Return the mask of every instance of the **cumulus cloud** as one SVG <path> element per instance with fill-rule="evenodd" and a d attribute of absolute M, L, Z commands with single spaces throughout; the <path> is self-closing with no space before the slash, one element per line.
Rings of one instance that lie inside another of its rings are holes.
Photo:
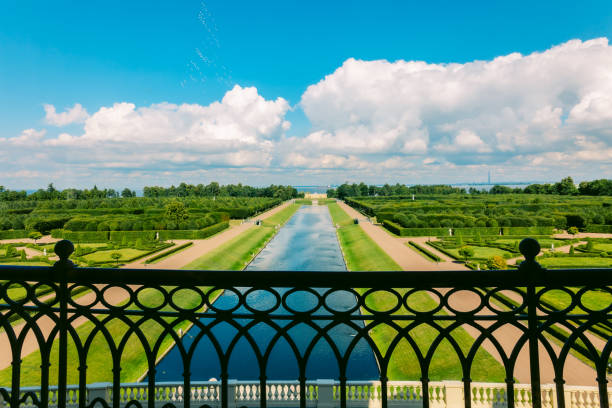
<path fill-rule="evenodd" d="M 301 100 L 301 106 L 316 130 L 298 142 L 303 150 L 310 150 L 314 156 L 321 150 L 354 152 L 364 159 L 373 155 L 397 155 L 426 157 L 431 160 L 465 165 L 466 159 L 499 164 L 518 158 L 541 156 L 543 161 L 557 157 L 550 152 L 566 152 L 581 148 L 574 143 L 577 135 L 612 147 L 612 77 L 608 68 L 612 65 L 612 49 L 605 38 L 586 41 L 573 40 L 547 50 L 526 55 L 515 53 L 488 61 L 476 61 L 463 64 L 430 64 L 420 61 L 367 61 L 348 59 L 342 66 L 319 82 L 308 87 Z"/>
<path fill-rule="evenodd" d="M 81 176 L 131 174 L 137 177 L 175 177 L 174 182 L 194 174 L 236 174 L 229 181 L 249 181 L 256 184 L 281 181 L 296 182 L 292 177 L 318 177 L 324 183 L 351 180 L 426 182 L 465 180 L 480 180 L 490 165 L 507 178 L 532 180 L 555 179 L 568 173 L 576 177 L 595 178 L 612 170 L 612 48 L 604 38 L 587 41 L 573 40 L 546 50 L 525 55 L 515 53 L 489 60 L 464 63 L 432 64 L 420 61 L 367 61 L 348 59 L 335 71 L 306 89 L 298 106 L 294 108 L 283 98 L 265 99 L 256 88 L 236 86 L 227 92 L 221 100 L 208 105 L 159 103 L 143 107 L 124 101 L 100 108 L 91 115 L 79 104 L 59 114 L 53 105 L 45 105 L 47 123 L 57 126 L 83 122 L 83 132 L 46 134 L 44 130 L 29 129 L 12 138 L 0 138 L 0 158 L 21 158 L 24 167 L 37 168 L 34 163 L 52 163 L 61 170 L 78 167 Z M 304 134 L 287 135 L 292 127 L 286 116 L 293 109 L 302 109 L 313 128 Z M 23 146 L 37 146 L 34 153 Z"/>
<path fill-rule="evenodd" d="M 55 126 L 64 126 L 75 123 L 82 123 L 86 121 L 89 116 L 88 112 L 82 105 L 77 103 L 72 107 L 61 113 L 57 113 L 55 106 L 50 104 L 46 104 L 43 106 L 46 113 L 45 120 L 48 124 Z"/>

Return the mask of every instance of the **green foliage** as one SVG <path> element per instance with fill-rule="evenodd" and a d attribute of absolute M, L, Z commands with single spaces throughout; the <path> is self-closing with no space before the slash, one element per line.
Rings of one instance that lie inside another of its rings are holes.
<path fill-rule="evenodd" d="M 575 250 L 573 245 L 570 245 L 569 252 L 570 255 L 574 255 L 575 254 Z"/>
<path fill-rule="evenodd" d="M 468 246 L 462 246 L 458 251 L 459 255 L 466 260 L 469 258 L 473 257 L 475 252 L 473 248 Z"/>
<path fill-rule="evenodd" d="M 503 257 L 496 255 L 493 256 L 487 259 L 486 266 L 487 264 L 487 269 L 492 270 L 500 270 L 507 269 L 507 265 L 506 261 Z"/>
<path fill-rule="evenodd" d="M 37 231 L 33 231 L 28 234 L 28 238 L 30 238 L 36 241 L 41 238 L 42 238 L 43 235 L 39 232 Z"/>
<path fill-rule="evenodd" d="M 12 239 L 27 238 L 29 233 L 27 230 L 7 230 L 5 231 L 0 231 L 0 239 Z"/>
<path fill-rule="evenodd" d="M 168 203 L 165 207 L 165 212 L 164 216 L 174 221 L 178 225 L 189 217 L 187 210 L 183 202 L 176 200 Z"/>
<path fill-rule="evenodd" d="M 25 249 L 24 251 L 23 249 L 19 251 L 20 255 L 20 260 L 22 261 L 26 261 L 27 257 L 26 259 L 26 254 Z"/>

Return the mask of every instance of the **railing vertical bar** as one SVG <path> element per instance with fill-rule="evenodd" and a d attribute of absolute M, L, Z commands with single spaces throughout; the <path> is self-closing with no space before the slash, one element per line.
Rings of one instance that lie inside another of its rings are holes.
<path fill-rule="evenodd" d="M 183 376 L 184 376 L 183 394 L 184 406 L 186 408 L 190 408 L 191 400 L 191 378 L 190 365 L 187 365 L 185 368 Z"/>
<path fill-rule="evenodd" d="M 48 406 L 49 392 L 49 374 L 50 364 L 49 357 L 51 344 L 41 346 L 41 355 L 42 359 L 41 366 L 41 384 L 40 391 L 41 389 L 40 399 L 41 407 L 45 407 Z"/>
<path fill-rule="evenodd" d="M 464 396 L 464 400 L 465 408 L 471 408 L 472 404 L 471 391 L 471 379 L 468 377 L 463 380 L 463 385 L 464 389 L 463 390 Z"/>
<path fill-rule="evenodd" d="M 11 395 L 11 407 L 19 407 L 20 381 L 20 369 L 21 363 L 20 352 L 20 348 L 21 348 L 19 344 L 12 344 L 12 367 Z M 16 343 L 19 343 L 18 339 Z"/>
<path fill-rule="evenodd" d="M 536 312 L 537 312 L 537 301 L 534 284 L 530 283 L 527 287 L 528 321 L 529 345 L 530 368 L 532 408 L 541 408 L 541 392 L 539 360 L 538 323 Z"/>
<path fill-rule="evenodd" d="M 380 378 L 381 388 L 381 407 L 383 408 L 387 408 L 388 400 L 387 392 L 388 384 L 387 385 L 388 379 L 386 375 L 382 376 L 382 374 Z M 428 407 L 423 407 L 426 408 Z"/>
<path fill-rule="evenodd" d="M 229 398 L 229 394 L 228 396 L 229 390 L 228 378 L 227 365 L 227 361 L 222 362 L 221 385 L 221 408 L 228 408 Z M 225 355 L 223 359 L 226 359 Z"/>
<path fill-rule="evenodd" d="M 425 377 L 421 379 L 422 385 L 422 386 L 423 408 L 429 408 L 430 406 L 429 384 L 429 378 Z"/>
<path fill-rule="evenodd" d="M 515 406 L 514 384 L 514 380 L 511 374 L 506 380 L 506 393 L 507 407 L 510 408 L 514 408 Z"/>
<path fill-rule="evenodd" d="M 60 274 L 59 297 L 60 312 L 59 317 L 59 345 L 58 368 L 58 407 L 64 407 L 66 406 L 68 358 L 67 352 L 68 332 L 68 313 L 67 315 L 68 300 L 67 277 L 66 270 L 69 264 L 59 261 Z"/>
<path fill-rule="evenodd" d="M 267 404 L 267 378 L 265 374 L 265 372 L 262 372 L 260 376 L 260 380 L 259 384 L 260 388 L 260 407 L 262 408 L 266 408 Z"/>
<path fill-rule="evenodd" d="M 154 364 L 149 364 L 148 378 L 147 391 L 148 398 L 147 405 L 148 408 L 155 408 L 155 401 L 156 397 L 155 392 L 156 381 L 155 379 L 156 373 L 156 369 Z"/>
<path fill-rule="evenodd" d="M 598 384 L 599 397 L 600 403 L 600 408 L 608 408 L 609 406 L 608 393 L 607 384 L 608 382 L 604 373 L 604 376 L 598 376 L 597 380 Z"/>
<path fill-rule="evenodd" d="M 562 379 L 555 378 L 555 389 L 556 395 L 557 407 L 553 407 L 556 408 L 565 408 L 565 398 L 564 383 L 565 381 L 561 378 Z M 606 389 L 606 393 L 607 395 L 607 391 Z M 603 408 L 603 404 L 601 407 Z"/>
<path fill-rule="evenodd" d="M 113 394 L 112 403 L 114 408 L 119 408 L 121 401 L 121 394 L 120 373 L 121 369 L 120 364 L 120 356 L 118 355 L 113 357 L 113 371 L 112 369 L 113 377 Z"/>
<path fill-rule="evenodd" d="M 86 406 L 87 397 L 86 378 L 87 370 L 86 359 L 86 355 L 79 355 L 80 364 L 79 365 L 79 395 L 78 399 L 79 407 L 83 407 Z M 84 353 L 82 349 L 79 354 Z"/>
<path fill-rule="evenodd" d="M 306 394 L 306 390 L 307 392 L 306 385 L 306 376 L 301 373 L 299 378 L 300 388 L 300 408 L 306 408 L 306 401 L 307 403 Z"/>
<path fill-rule="evenodd" d="M 339 379 L 340 381 L 340 407 L 342 408 L 346 408 L 347 404 L 347 385 L 346 383 L 347 379 L 345 375 L 341 375 Z"/>

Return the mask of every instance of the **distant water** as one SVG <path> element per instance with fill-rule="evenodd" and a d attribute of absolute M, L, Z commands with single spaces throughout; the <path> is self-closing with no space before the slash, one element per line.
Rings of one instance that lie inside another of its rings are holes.
<path fill-rule="evenodd" d="M 327 206 L 302 206 L 265 248 L 259 253 L 245 270 L 280 270 L 289 272 L 294 270 L 317 271 L 346 271 L 344 262 Z M 275 345 L 268 361 L 267 378 L 274 380 L 297 380 L 299 376 L 297 361 L 289 345 L 284 339 Z M 246 340 L 242 339 L 236 343 L 228 366 L 229 378 L 243 380 L 257 380 L 260 375 L 259 366 L 254 353 Z M 347 378 L 355 380 L 378 379 L 380 374 L 372 352 L 363 338 L 353 349 L 347 369 Z M 319 341 L 310 355 L 306 369 L 306 377 L 310 379 L 339 377 L 338 365 L 330 347 Z M 213 346 L 209 340 L 203 339 L 195 353 L 191 364 L 192 381 L 219 378 L 220 368 Z M 179 352 L 176 346 L 157 366 L 157 381 L 181 381 L 183 369 Z M 302 324 L 289 330 L 288 334 L 302 354 L 317 332 L 313 328 Z M 356 332 L 347 326 L 338 326 L 328 332 L 342 353 L 353 340 Z M 259 323 L 248 331 L 260 349 L 265 350 L 275 332 L 268 326 Z M 238 331 L 233 327 L 224 323 L 211 330 L 225 351 Z M 314 295 L 296 294 L 287 298 L 288 306 L 296 310 L 306 310 L 314 307 L 316 303 Z M 247 297 L 250 306 L 264 309 L 275 304 L 275 297 L 267 292 L 255 292 Z M 356 303 L 355 297 L 347 292 L 336 292 L 331 301 L 335 310 L 350 310 Z M 235 295 L 226 292 L 213 304 L 220 309 L 229 308 L 235 303 Z M 200 330 L 194 328 L 183 337 L 183 344 L 188 348 Z M 273 321 L 283 328 L 288 322 L 280 320 Z M 203 323 L 210 324 L 213 319 L 200 319 Z M 243 319 L 238 322 L 243 325 L 248 324 L 249 320 Z M 273 313 L 287 313 L 282 308 Z M 277 289 L 279 295 L 286 292 L 282 289 Z M 247 312 L 243 307 L 237 313 Z M 321 326 L 330 322 L 320 322 Z"/>

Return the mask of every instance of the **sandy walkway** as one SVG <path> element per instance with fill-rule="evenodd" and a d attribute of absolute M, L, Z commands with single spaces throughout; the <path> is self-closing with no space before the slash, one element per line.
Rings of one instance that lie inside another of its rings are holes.
<path fill-rule="evenodd" d="M 160 269 L 177 269 L 191 262 L 250 228 L 255 225 L 250 222 L 246 222 L 240 225 L 234 226 L 205 240 L 195 240 L 193 246 L 149 267 Z M 113 287 L 106 291 L 104 298 L 110 304 L 115 305 L 125 300 L 129 295 L 124 289 Z M 22 358 L 39 349 L 38 343 L 35 337 L 30 331 L 26 336 L 21 352 Z M 44 317 L 38 320 L 37 325 L 46 340 L 56 324 L 48 317 Z M 290 202 L 286 202 L 257 216 L 256 219 L 264 219 L 269 217 L 288 206 Z M 0 370 L 10 366 L 12 361 L 12 356 L 10 352 L 3 352 L 0 356 Z M 75 300 L 78 304 L 87 305 L 95 301 L 95 295 L 92 291 Z M 0 335 L 0 350 L 11 350 L 11 348 L 7 334 L 3 331 Z M 145 268 L 144 262 L 147 257 L 136 262 L 122 266 L 124 268 Z M 79 317 L 71 324 L 75 328 L 88 321 L 86 317 Z M 23 321 L 13 327 L 17 336 L 26 327 Z M 98 302 L 90 308 L 105 308 L 102 304 Z M 174 240 L 179 245 L 188 240 Z M 100 289 L 105 285 L 95 285 Z M 135 288 L 137 286 L 129 286 Z"/>
<path fill-rule="evenodd" d="M 406 271 L 449 270 L 469 270 L 461 263 L 453 262 L 449 257 L 430 247 L 425 247 L 446 261 L 437 264 L 429 261 L 406 246 L 407 241 L 412 240 L 423 245 L 433 237 L 403 238 L 397 238 L 384 231 L 382 227 L 367 222 L 367 218 L 351 207 L 342 202 L 338 202 L 341 208 L 352 218 L 359 218 L 359 224 L 366 233 Z M 578 385 L 597 385 L 595 371 L 574 356 L 569 355 L 565 366 L 564 377 L 567 384 Z M 506 324 L 495 331 L 495 337 L 500 343 L 505 352 L 509 353 L 515 345 L 521 331 Z M 530 383 L 530 373 L 528 348 L 524 347 L 519 354 L 514 375 L 520 382 Z M 542 383 L 552 383 L 554 379 L 554 372 L 550 360 L 547 356 L 544 346 L 539 346 L 540 357 L 541 379 Z M 460 292 L 453 296 L 451 305 L 458 310 L 469 310 L 474 308 L 474 294 Z M 492 344 L 487 341 L 481 346 L 503 365 L 501 358 Z M 473 338 L 477 338 L 481 333 L 476 329 L 465 324 L 463 327 Z M 446 293 L 451 289 L 437 288 L 442 294 Z M 487 327 L 493 323 L 486 322 L 480 322 L 483 327 Z M 559 347 L 554 344 L 552 346 L 556 353 L 560 351 Z M 485 315 L 491 313 L 484 310 L 476 315 Z"/>
<path fill-rule="evenodd" d="M 46 235 L 36 241 L 30 238 L 9 239 L 1 240 L 0 239 L 0 244 L 13 243 L 36 243 L 41 244 L 54 243 L 60 240 L 61 239 L 53 238 L 49 235 Z"/>

